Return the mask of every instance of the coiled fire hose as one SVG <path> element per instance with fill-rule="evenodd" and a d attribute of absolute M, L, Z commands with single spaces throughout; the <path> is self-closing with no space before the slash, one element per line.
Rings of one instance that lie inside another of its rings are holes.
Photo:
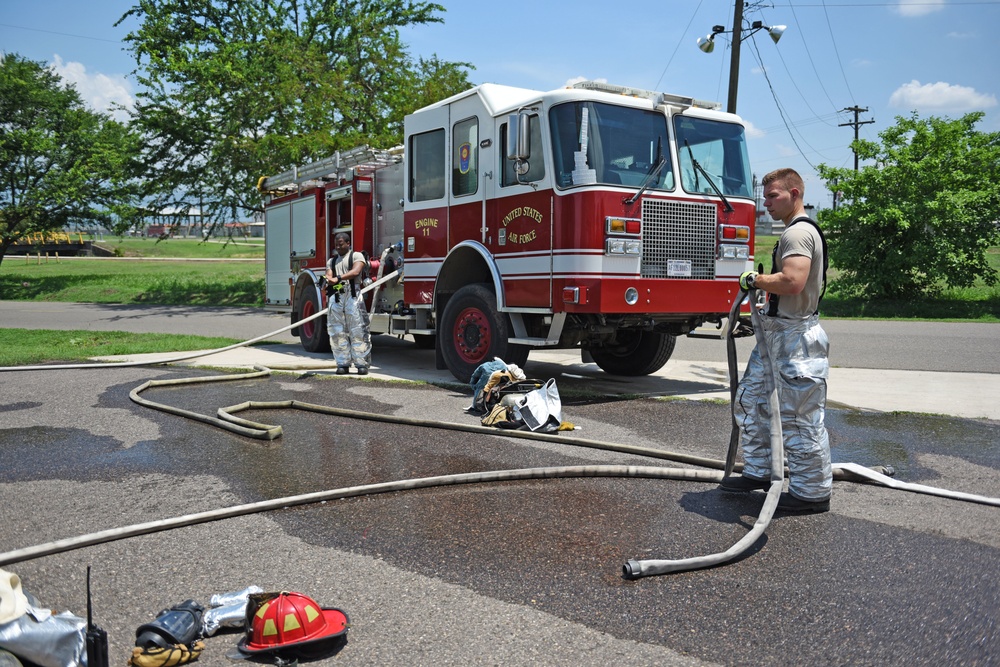
<path fill-rule="evenodd" d="M 721 461 L 649 448 L 602 442 L 554 434 L 503 430 L 475 425 L 442 422 L 360 412 L 296 401 L 258 402 L 250 401 L 219 409 L 215 418 L 143 399 L 138 395 L 150 387 L 239 380 L 269 376 L 271 369 L 257 366 L 254 373 L 167 380 L 149 381 L 133 390 L 129 398 L 141 405 L 205 423 L 251 438 L 272 440 L 280 436 L 282 428 L 236 417 L 234 413 L 246 410 L 277 409 L 298 409 L 325 414 L 431 428 L 439 428 L 550 442 L 680 462 L 712 469 L 704 470 L 618 465 L 552 467 L 480 472 L 411 479 L 343 488 L 284 497 L 121 527 L 0 553 L 0 565 L 20 562 L 94 545 L 224 519 L 343 498 L 451 485 L 505 482 L 521 480 L 593 477 L 619 477 L 697 481 L 719 483 L 725 475 L 742 468 L 731 460 L 734 454 Z M 623 567 L 623 577 L 632 578 L 701 568 L 731 560 L 751 546 L 765 530 L 773 515 L 784 474 L 779 422 L 771 431 L 773 452 L 771 486 L 760 515 L 751 531 L 728 550 L 719 554 L 676 560 L 630 560 Z M 891 488 L 1000 507 L 1000 499 L 901 482 L 881 472 L 851 463 L 833 465 L 834 479 L 878 484 Z M 172 361 L 162 360 L 155 362 L 31 367 L 40 370 L 156 365 Z M 240 345 L 265 339 L 326 314 L 323 310 L 312 317 Z M 734 328 L 740 300 L 736 300 L 730 315 L 730 327 Z M 184 360 L 219 352 L 213 350 L 180 358 Z M 772 421 L 778 413 L 777 405 L 771 404 Z M 24 370 L 29 367 L 8 367 L 0 370 Z M 731 437 L 730 450 L 735 453 L 734 442 Z M 380 280 L 392 279 L 394 273 Z"/>

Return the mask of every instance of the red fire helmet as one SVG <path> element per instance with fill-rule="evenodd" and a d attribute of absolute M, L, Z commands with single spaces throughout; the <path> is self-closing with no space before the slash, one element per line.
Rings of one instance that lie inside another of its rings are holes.
<path fill-rule="evenodd" d="M 300 593 L 292 592 L 279 592 L 260 600 L 255 610 L 248 606 L 248 634 L 241 639 L 237 647 L 243 653 L 250 654 L 277 653 L 289 654 L 326 647 L 345 635 L 349 626 L 349 620 L 345 612 L 334 608 L 322 608 L 312 599 Z"/>

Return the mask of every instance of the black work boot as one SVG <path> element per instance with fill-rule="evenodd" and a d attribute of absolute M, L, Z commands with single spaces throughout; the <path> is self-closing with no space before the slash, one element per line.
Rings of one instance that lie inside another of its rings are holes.
<path fill-rule="evenodd" d="M 818 500 L 806 500 L 797 497 L 788 492 L 783 492 L 779 498 L 776 511 L 790 513 L 820 513 L 829 511 L 830 507 L 830 497 Z"/>
<path fill-rule="evenodd" d="M 360 375 L 367 375 L 369 371 L 367 367 L 363 366 L 357 368 L 357 374 Z"/>
<path fill-rule="evenodd" d="M 768 491 L 771 484 L 770 480 L 763 480 L 743 475 L 745 476 L 730 476 L 725 478 L 720 484 L 720 489 L 724 491 L 733 492 L 748 492 L 756 490 Z"/>
<path fill-rule="evenodd" d="M 349 368 L 350 367 L 344 366 L 338 366 L 336 371 L 336 375 L 344 375 L 348 374 Z"/>

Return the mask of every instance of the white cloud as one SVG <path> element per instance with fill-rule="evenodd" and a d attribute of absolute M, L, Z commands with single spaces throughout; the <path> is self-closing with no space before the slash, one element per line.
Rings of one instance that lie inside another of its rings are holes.
<path fill-rule="evenodd" d="M 997 96 L 978 92 L 974 88 L 940 82 L 929 84 L 921 84 L 917 79 L 901 86 L 890 96 L 889 103 L 893 107 L 909 110 L 948 112 L 961 112 L 983 110 L 997 105 Z"/>
<path fill-rule="evenodd" d="M 777 144 L 774 148 L 779 156 L 787 158 L 787 157 L 798 156 L 799 152 L 797 148 L 783 144 Z"/>
<path fill-rule="evenodd" d="M 896 7 L 896 11 L 901 15 L 907 17 L 913 17 L 922 16 L 939 11 L 943 10 L 945 6 L 945 0 L 901 0 Z"/>
<path fill-rule="evenodd" d="M 766 136 L 767 133 L 754 125 L 748 120 L 744 118 L 743 121 L 745 128 L 746 136 L 751 139 L 760 138 Z"/>
<path fill-rule="evenodd" d="M 78 62 L 64 62 L 57 53 L 50 68 L 65 81 L 74 84 L 79 95 L 87 105 L 98 111 L 111 113 L 117 120 L 124 120 L 128 117 L 121 111 L 112 111 L 113 105 L 118 104 L 130 110 L 134 104 L 131 84 L 122 76 L 110 76 L 100 73 L 89 73 L 84 65 Z"/>

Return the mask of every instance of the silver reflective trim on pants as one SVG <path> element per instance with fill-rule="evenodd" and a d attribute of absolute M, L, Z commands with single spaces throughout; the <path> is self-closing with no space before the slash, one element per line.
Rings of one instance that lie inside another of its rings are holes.
<path fill-rule="evenodd" d="M 760 318 L 765 342 L 779 379 L 778 395 L 786 461 L 789 471 L 789 490 L 793 495 L 806 500 L 828 499 L 832 488 L 832 471 L 828 435 L 825 425 L 826 380 L 829 373 L 828 351 L 829 345 L 827 336 L 815 315 L 805 320 L 790 320 L 765 316 Z M 761 479 L 769 479 L 771 468 L 768 399 L 771 383 L 756 346 L 750 356 L 744 376 L 737 390 L 734 412 L 740 431 L 740 443 L 745 466 L 742 474 Z"/>
<path fill-rule="evenodd" d="M 328 311 L 327 326 L 333 355 L 338 367 L 349 367 L 352 363 L 359 368 L 370 366 L 371 346 L 369 326 L 369 317 L 363 299 L 341 294 L 338 299 L 331 296 Z"/>

